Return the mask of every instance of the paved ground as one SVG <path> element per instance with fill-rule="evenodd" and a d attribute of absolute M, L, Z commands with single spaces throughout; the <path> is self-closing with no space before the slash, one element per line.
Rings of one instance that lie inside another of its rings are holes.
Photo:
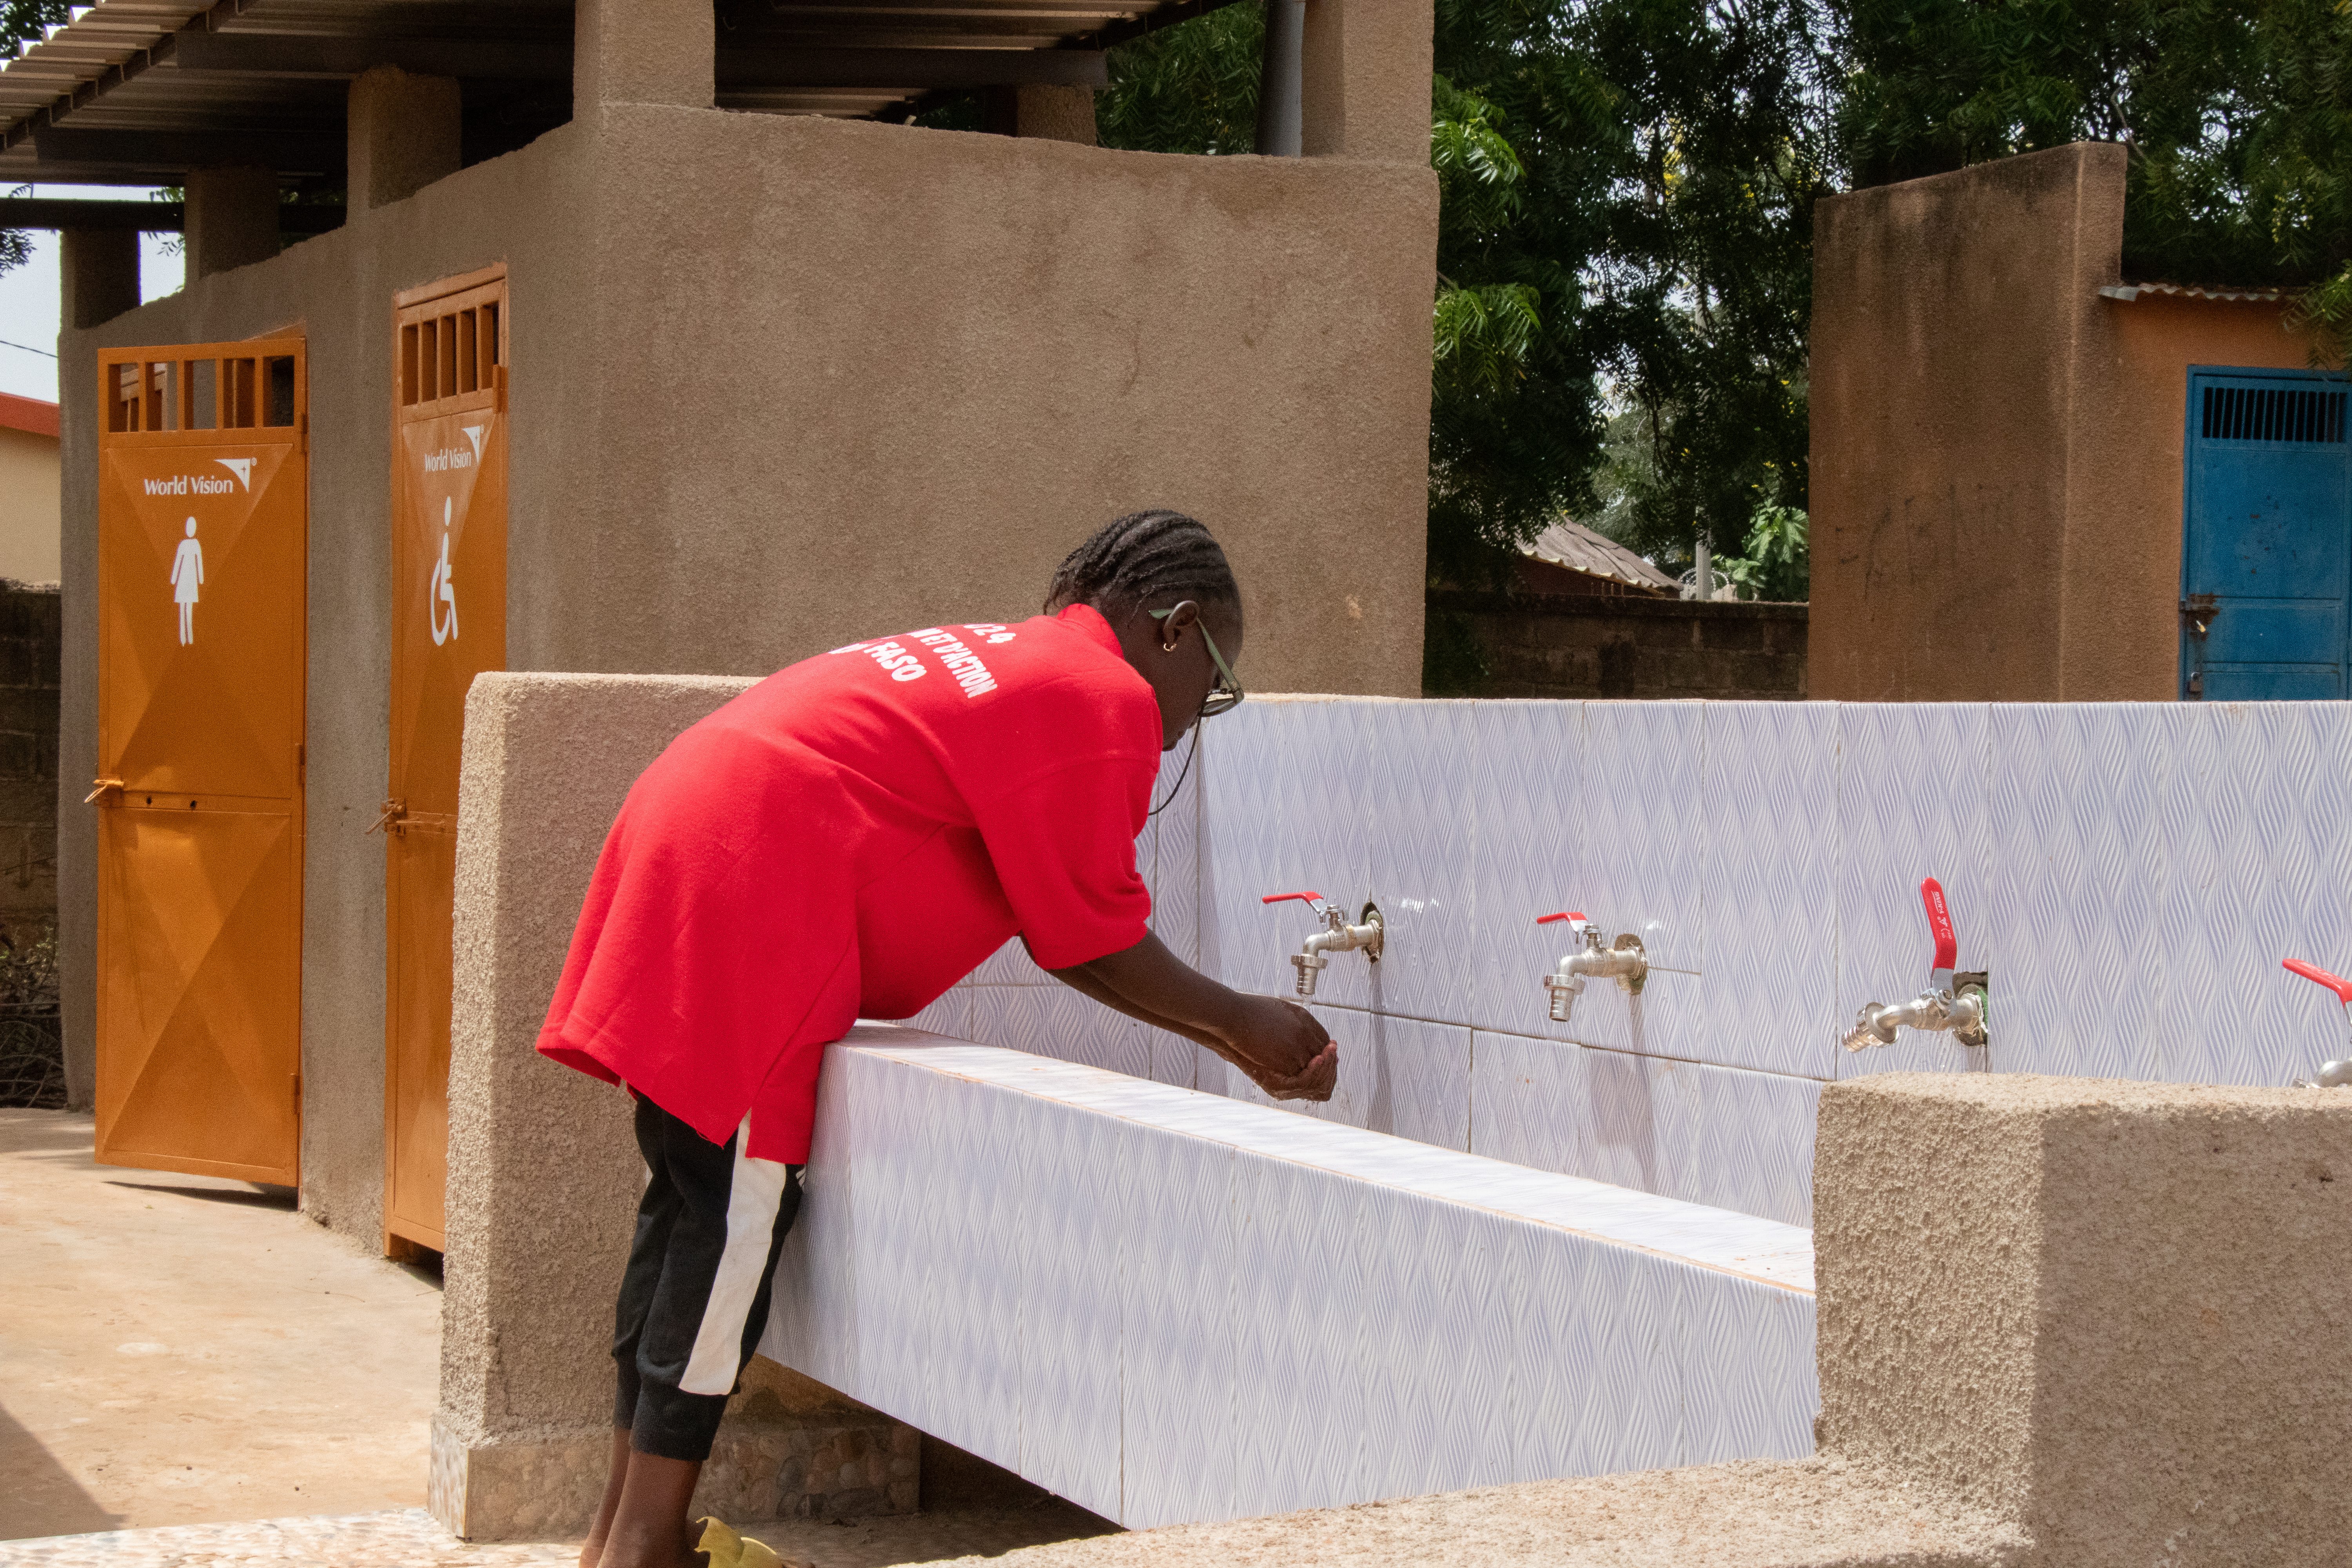
<path fill-rule="evenodd" d="M 577 1560 L 577 1542 L 471 1545 L 453 1540 L 422 1510 L 411 1510 L 336 1517 L 314 1517 L 118 1531 L 0 1542 L 0 1568 L 273 1568 L 279 1563 L 321 1568 L 569 1568 Z M 812 1562 L 819 1568 L 890 1568 L 960 1557 L 975 1562 L 1105 1526 L 1067 1504 L 1050 1501 L 1026 1508 L 942 1511 L 832 1525 L 800 1521 L 740 1527 L 792 1560 Z"/>
<path fill-rule="evenodd" d="M 430 1276 L 384 1261 L 296 1215 L 290 1194 L 226 1180 L 95 1165 L 89 1116 L 0 1109 L 0 1540 L 168 1524 L 421 1507 L 426 1471 L 426 1430 L 437 1378 L 440 1291 Z"/>
<path fill-rule="evenodd" d="M 574 1560 L 576 1542 L 470 1546 L 453 1541 L 424 1512 L 427 1426 L 437 1383 L 440 1289 L 428 1273 L 387 1262 L 298 1215 L 289 1194 L 236 1182 L 95 1165 L 89 1117 L 0 1108 L 0 1568 L 212 1568 L 298 1561 L 311 1568 L 527 1568 Z M 786 1552 L 830 1568 L 878 1568 L 1003 1552 L 1107 1531 L 1106 1522 L 966 1458 L 926 1479 L 927 1513 L 837 1525 L 734 1523 Z"/>

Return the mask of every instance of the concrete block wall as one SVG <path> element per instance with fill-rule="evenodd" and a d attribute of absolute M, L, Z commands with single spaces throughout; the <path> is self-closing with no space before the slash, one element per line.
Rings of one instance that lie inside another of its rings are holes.
<path fill-rule="evenodd" d="M 59 797 L 58 734 L 61 653 L 61 604 L 58 585 L 0 579 L 0 922 L 18 943 L 37 939 L 54 924 L 57 910 L 57 835 Z"/>
<path fill-rule="evenodd" d="M 1485 658 L 1488 672 L 1470 694 L 1489 698 L 1801 700 L 1806 699 L 1809 605 L 1802 604 L 1703 602 L 1625 596 L 1507 594 L 1437 589 L 1427 599 L 1431 616 L 1459 616 Z"/>

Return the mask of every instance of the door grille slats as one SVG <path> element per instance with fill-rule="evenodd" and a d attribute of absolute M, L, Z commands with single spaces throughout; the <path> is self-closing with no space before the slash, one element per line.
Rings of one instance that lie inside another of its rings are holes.
<path fill-rule="evenodd" d="M 2342 445 L 2346 440 L 2347 392 L 2261 387 L 2207 386 L 2202 393 L 2201 436 L 2206 439 Z"/>

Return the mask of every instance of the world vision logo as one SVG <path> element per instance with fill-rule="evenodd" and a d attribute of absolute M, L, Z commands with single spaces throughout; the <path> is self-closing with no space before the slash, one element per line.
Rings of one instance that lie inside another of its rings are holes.
<path fill-rule="evenodd" d="M 149 496 L 226 495 L 250 490 L 250 476 L 257 458 L 246 458 L 213 459 L 231 472 L 235 480 L 207 474 L 182 474 L 167 479 L 149 479 L 142 481 L 144 493 Z"/>

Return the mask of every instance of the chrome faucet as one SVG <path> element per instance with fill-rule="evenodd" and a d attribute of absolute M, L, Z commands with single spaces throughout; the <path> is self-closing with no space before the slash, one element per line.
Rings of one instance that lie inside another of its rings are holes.
<path fill-rule="evenodd" d="M 2333 991 L 2347 1009 L 2348 1015 L 2352 1015 L 2352 983 L 2302 960 L 2283 960 L 2283 967 Z M 2290 1088 L 2332 1088 L 2352 1086 L 2352 1055 L 2325 1062 L 2311 1079 L 2294 1079 Z"/>
<path fill-rule="evenodd" d="M 1558 972 L 1546 976 L 1544 983 L 1550 994 L 1549 1018 L 1556 1023 L 1570 1023 L 1575 998 L 1582 993 L 1587 977 L 1613 979 L 1630 997 L 1641 994 L 1649 969 L 1643 946 L 1633 932 L 1622 933 L 1606 948 L 1601 928 L 1577 910 L 1540 916 L 1536 923 L 1542 925 L 1566 921 L 1583 945 L 1580 949 L 1573 948 L 1560 959 Z"/>
<path fill-rule="evenodd" d="M 1957 942 L 1944 891 L 1935 878 L 1925 879 L 1920 889 L 1936 946 L 1926 990 L 1908 1002 L 1892 1004 L 1868 1003 L 1859 1012 L 1855 1025 L 1840 1042 L 1849 1051 L 1895 1044 L 1898 1027 L 1952 1033 L 1959 1045 L 1974 1048 L 1988 1046 L 1989 1001 L 1983 975 L 1970 974 L 1955 985 Z"/>
<path fill-rule="evenodd" d="M 1306 903 L 1322 919 L 1325 928 L 1306 938 L 1299 952 L 1289 958 L 1297 970 L 1296 994 L 1310 998 L 1315 995 L 1318 975 L 1328 963 L 1326 952 L 1364 950 L 1370 963 L 1377 963 L 1381 956 L 1384 936 L 1384 920 L 1375 905 L 1367 901 L 1359 919 L 1360 923 L 1349 924 L 1340 905 L 1326 902 L 1318 891 L 1262 896 L 1263 905 L 1296 900 Z"/>

